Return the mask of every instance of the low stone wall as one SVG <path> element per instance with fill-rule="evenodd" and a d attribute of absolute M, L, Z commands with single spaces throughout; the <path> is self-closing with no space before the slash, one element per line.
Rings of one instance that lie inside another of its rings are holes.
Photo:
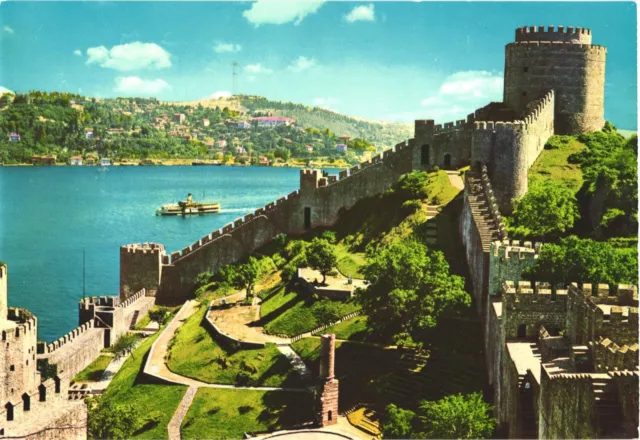
<path fill-rule="evenodd" d="M 222 344 L 229 346 L 229 345 L 239 347 L 245 349 L 257 349 L 266 347 L 266 343 L 252 342 L 244 341 L 227 334 L 220 330 L 209 317 L 209 313 L 207 313 L 204 318 L 203 323 L 211 335 L 213 339 Z M 213 300 L 209 306 L 209 311 L 214 309 L 214 302 L 217 300 Z"/>

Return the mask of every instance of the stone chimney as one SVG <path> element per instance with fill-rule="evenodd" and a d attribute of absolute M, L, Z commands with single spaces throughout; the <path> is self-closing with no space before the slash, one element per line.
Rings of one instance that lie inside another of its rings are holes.
<path fill-rule="evenodd" d="M 321 336 L 321 352 L 320 367 L 319 390 L 319 397 L 317 417 L 317 421 L 320 426 L 326 426 L 336 424 L 338 415 L 338 396 L 339 392 L 338 385 L 338 381 L 335 377 L 335 334 L 326 334 Z"/>

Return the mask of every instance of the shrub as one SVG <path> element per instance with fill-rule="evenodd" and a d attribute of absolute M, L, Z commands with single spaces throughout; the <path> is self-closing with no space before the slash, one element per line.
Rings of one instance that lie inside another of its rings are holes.
<path fill-rule="evenodd" d="M 413 200 L 408 200 L 402 203 L 402 210 L 408 215 L 412 214 L 416 212 L 422 208 L 422 201 L 418 199 L 411 199 Z"/>
<path fill-rule="evenodd" d="M 320 238 L 325 240 L 334 245 L 337 241 L 336 233 L 333 231 L 325 231 L 321 234 Z"/>

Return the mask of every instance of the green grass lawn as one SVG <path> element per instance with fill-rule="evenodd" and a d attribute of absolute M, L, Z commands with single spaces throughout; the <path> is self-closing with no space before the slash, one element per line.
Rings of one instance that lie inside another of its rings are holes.
<path fill-rule="evenodd" d="M 367 316 L 357 316 L 339 323 L 324 330 L 322 333 L 334 333 L 337 339 L 341 339 L 357 341 L 368 341 L 371 336 L 371 329 L 367 327 Z"/>
<path fill-rule="evenodd" d="M 581 168 L 579 164 L 572 164 L 568 163 L 568 157 L 572 154 L 579 152 L 585 148 L 584 144 L 572 137 L 568 136 L 557 137 L 555 136 L 551 138 L 554 145 L 561 147 L 556 149 L 544 149 L 540 154 L 532 166 L 529 171 L 529 188 L 546 181 L 552 181 L 563 185 L 576 192 L 581 188 L 583 180 Z"/>
<path fill-rule="evenodd" d="M 365 257 L 363 252 L 352 252 L 344 244 L 339 244 L 336 246 L 337 262 L 337 269 L 345 276 L 351 276 L 355 278 L 363 278 L 363 274 L 361 273 L 361 269 L 365 262 Z"/>
<path fill-rule="evenodd" d="M 260 315 L 261 319 L 268 320 L 274 318 L 284 311 L 288 307 L 301 300 L 298 293 L 292 290 L 286 288 L 285 283 L 279 283 L 274 286 L 259 293 L 259 295 L 262 300 L 260 311 Z"/>
<path fill-rule="evenodd" d="M 245 432 L 256 432 L 273 431 L 312 421 L 313 416 L 312 407 L 313 402 L 311 393 L 296 393 L 277 391 L 268 392 L 262 391 L 200 388 L 197 393 L 182 424 L 181 431 L 182 438 L 213 438 L 217 439 L 228 438 L 242 439 Z"/>
<path fill-rule="evenodd" d="M 157 417 L 157 422 L 149 423 L 135 434 L 135 438 L 144 438 L 155 439 L 168 437 L 167 426 L 188 387 L 183 386 L 146 384 L 142 382 L 141 371 L 143 362 L 152 344 L 160 334 L 159 332 L 145 340 L 141 344 L 125 362 L 104 393 L 102 398 L 114 401 L 120 404 L 126 404 L 135 406 L 151 419 Z"/>
<path fill-rule="evenodd" d="M 89 365 L 83 370 L 76 375 L 73 379 L 73 381 L 78 382 L 94 382 L 99 381 L 107 366 L 114 358 L 108 355 L 101 355 L 97 358 Z"/>
<path fill-rule="evenodd" d="M 269 316 L 269 321 L 265 324 L 264 329 L 266 333 L 293 336 L 310 331 L 322 325 L 333 321 L 332 317 L 339 317 L 344 316 L 354 311 L 359 310 L 360 306 L 352 300 L 348 301 L 331 300 L 329 299 L 314 300 L 309 296 L 302 294 L 298 294 L 297 298 L 290 300 L 286 307 L 280 307 L 284 310 L 275 317 Z M 275 315 L 274 311 L 271 315 Z"/>
<path fill-rule="evenodd" d="M 438 170 L 440 171 L 429 173 L 427 185 L 428 202 L 433 205 L 444 205 L 450 202 L 461 190 L 457 189 L 451 184 L 447 174 L 444 170 Z"/>
<path fill-rule="evenodd" d="M 296 387 L 303 385 L 302 380 L 285 356 L 280 353 L 274 345 L 268 345 L 262 349 L 235 350 L 230 347 L 224 347 L 214 341 L 207 329 L 201 325 L 208 307 L 202 307 L 180 327 L 170 345 L 169 354 L 167 364 L 170 370 L 178 374 L 210 383 L 233 384 L 243 384 L 255 386 L 273 386 Z M 238 382 L 238 375 L 241 371 L 247 375 L 242 380 L 249 382 Z"/>

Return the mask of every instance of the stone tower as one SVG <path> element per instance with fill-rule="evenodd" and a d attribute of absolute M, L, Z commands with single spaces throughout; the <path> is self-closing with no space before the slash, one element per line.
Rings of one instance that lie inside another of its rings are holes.
<path fill-rule="evenodd" d="M 321 336 L 321 348 L 319 388 L 320 387 L 319 401 L 317 407 L 317 421 L 320 426 L 326 426 L 336 424 L 338 416 L 338 403 L 339 385 L 334 373 L 335 355 L 335 334 L 326 334 Z"/>
<path fill-rule="evenodd" d="M 3 406 L 6 402 L 21 400 L 21 394 L 26 390 L 31 390 L 35 388 L 37 379 L 36 360 L 37 328 L 37 320 L 27 309 L 7 308 L 7 280 L 8 274 L 6 266 L 0 264 L 0 319 L 0 343 L 3 347 L 0 351 L 0 400 Z M 13 417 L 13 407 L 11 407 L 11 417 Z"/>
<path fill-rule="evenodd" d="M 529 102 L 541 98 L 552 89 L 555 91 L 555 134 L 574 134 L 600 130 L 604 124 L 604 92 L 606 48 L 591 44 L 592 34 L 590 29 L 558 26 L 558 28 L 539 26 L 517 28 L 515 36 L 515 42 L 507 44 L 505 50 L 504 103 L 522 115 Z"/>

